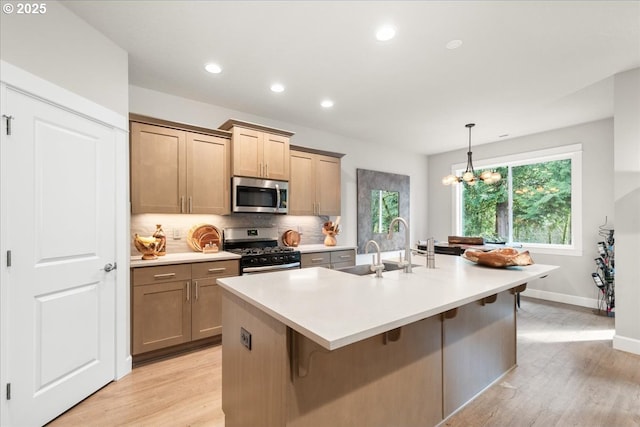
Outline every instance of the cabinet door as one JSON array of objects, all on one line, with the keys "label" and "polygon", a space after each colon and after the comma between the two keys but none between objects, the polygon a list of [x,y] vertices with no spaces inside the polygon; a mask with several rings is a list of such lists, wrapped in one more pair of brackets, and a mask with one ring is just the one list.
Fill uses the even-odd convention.
[{"label": "cabinet door", "polygon": [[263,133],[258,131],[234,126],[232,136],[233,166],[233,176],[261,177],[263,167],[262,162]]},{"label": "cabinet door", "polygon": [[290,176],[289,165],[290,167],[290,145],[288,137],[265,133],[263,137],[263,160],[264,168],[262,174],[264,178],[288,181]]},{"label": "cabinet door", "polygon": [[225,260],[221,261],[216,261],[196,263],[192,264],[191,269],[191,273],[193,278],[192,319],[192,340],[218,335],[222,333],[221,306],[221,290],[216,282],[216,278],[235,276],[239,275],[239,260]]},{"label": "cabinet door", "polygon": [[132,213],[181,213],[185,206],[186,182],[185,171],[186,161],[185,154],[186,134],[182,131],[150,125],[131,122],[131,195]]},{"label": "cabinet door", "polygon": [[191,339],[194,340],[218,335],[222,333],[221,294],[221,290],[215,278],[193,279],[192,318],[192,322]]},{"label": "cabinet door", "polygon": [[132,354],[135,355],[191,341],[191,281],[177,281],[164,283],[133,286],[132,327]]},{"label": "cabinet door", "polygon": [[333,157],[317,155],[316,160],[316,174],[315,187],[317,210],[317,215],[340,215],[341,207],[341,168],[340,159]]},{"label": "cabinet door", "polygon": [[187,155],[187,212],[199,214],[228,214],[230,210],[230,198],[229,189],[230,185],[229,164],[229,140],[222,138],[203,134],[187,133],[186,151]]},{"label": "cabinet door", "polygon": [[315,215],[315,161],[315,155],[310,153],[295,151],[291,150],[290,160],[289,203],[289,214],[294,215]]}]

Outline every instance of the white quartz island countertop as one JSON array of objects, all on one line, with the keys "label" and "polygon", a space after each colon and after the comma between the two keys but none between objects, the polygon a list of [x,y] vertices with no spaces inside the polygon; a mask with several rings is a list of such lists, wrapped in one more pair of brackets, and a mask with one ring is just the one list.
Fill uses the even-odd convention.
[{"label": "white quartz island countertop", "polygon": [[530,266],[497,269],[476,265],[461,257],[442,255],[436,255],[436,269],[428,269],[423,266],[413,267],[413,273],[405,273],[401,270],[383,272],[383,278],[377,278],[373,275],[359,276],[320,267],[217,279],[220,286],[328,350],[333,350],[385,332],[438,314],[545,276],[559,267],[550,265],[535,264]]}]

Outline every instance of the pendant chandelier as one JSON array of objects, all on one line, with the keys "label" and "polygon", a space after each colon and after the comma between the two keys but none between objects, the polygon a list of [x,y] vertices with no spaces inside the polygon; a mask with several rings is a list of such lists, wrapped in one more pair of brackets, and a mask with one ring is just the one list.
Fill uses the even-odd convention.
[{"label": "pendant chandelier", "polygon": [[471,139],[471,130],[475,125],[473,122],[465,125],[469,130],[469,148],[467,154],[467,164],[465,172],[459,177],[453,174],[447,175],[442,180],[443,185],[454,185],[460,182],[464,182],[469,185],[475,185],[478,181],[482,181],[486,184],[492,184],[500,181],[501,177],[500,173],[487,170],[483,171],[480,175],[476,175],[472,162]]}]

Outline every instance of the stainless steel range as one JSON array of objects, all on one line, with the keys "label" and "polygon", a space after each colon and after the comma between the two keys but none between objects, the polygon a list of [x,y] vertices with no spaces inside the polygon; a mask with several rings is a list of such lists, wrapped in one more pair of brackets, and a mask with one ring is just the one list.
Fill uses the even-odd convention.
[{"label": "stainless steel range", "polygon": [[274,228],[264,227],[266,228],[231,228],[225,229],[223,238],[224,250],[241,255],[240,264],[240,274],[244,275],[290,269],[298,269],[301,265],[301,257],[300,252],[291,247],[278,246],[278,231]]}]

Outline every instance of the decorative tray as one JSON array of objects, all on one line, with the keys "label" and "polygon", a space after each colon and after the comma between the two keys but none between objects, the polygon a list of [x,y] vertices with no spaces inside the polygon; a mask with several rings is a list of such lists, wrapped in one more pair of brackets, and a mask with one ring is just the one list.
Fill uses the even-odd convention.
[{"label": "decorative tray", "polygon": [[282,238],[283,244],[286,246],[292,247],[296,247],[299,245],[300,241],[300,234],[298,231],[292,230],[288,230],[283,233]]},{"label": "decorative tray", "polygon": [[206,247],[213,245],[220,247],[221,243],[221,234],[218,228],[210,224],[195,224],[189,231],[187,235],[187,242],[191,249],[197,252],[203,252]]}]

